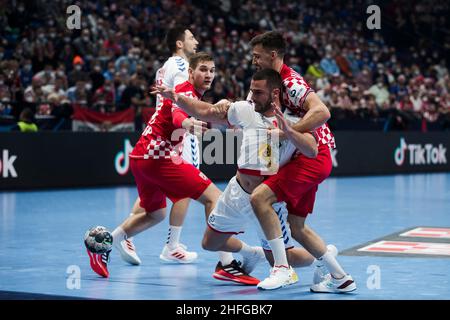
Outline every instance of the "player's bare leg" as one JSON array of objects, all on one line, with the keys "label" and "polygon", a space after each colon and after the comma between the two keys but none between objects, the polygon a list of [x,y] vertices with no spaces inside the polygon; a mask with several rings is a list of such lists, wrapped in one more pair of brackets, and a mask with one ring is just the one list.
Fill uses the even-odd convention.
[{"label": "player's bare leg", "polygon": [[129,239],[131,237],[161,222],[166,217],[166,208],[162,208],[149,213],[145,212],[145,209],[141,208],[136,202],[133,209],[134,213],[131,215],[118,227],[112,233],[114,241],[113,242],[118,251],[120,252],[122,259],[131,264],[138,265],[142,262],[136,253],[134,245]]},{"label": "player's bare leg", "polygon": [[270,276],[258,284],[258,289],[270,290],[280,288],[294,283],[298,281],[298,278],[294,270],[289,266],[285,249],[285,245],[283,240],[280,222],[272,206],[277,200],[276,196],[270,188],[264,184],[260,184],[253,192],[251,196],[251,205],[268,241],[270,247],[274,258],[274,267],[271,269]]},{"label": "player's bare leg", "polygon": [[140,213],[144,213],[145,211],[145,209],[140,206],[140,198],[138,197],[135,202],[132,209],[131,215]]},{"label": "player's bare leg", "polygon": [[203,249],[211,251],[233,252],[241,254],[243,258],[242,263],[233,259],[228,263],[218,262],[213,277],[219,280],[236,282],[241,284],[252,285],[256,285],[261,281],[249,275],[261,259],[262,253],[262,248],[249,246],[244,242],[232,236],[233,234],[216,232],[207,226],[202,242]]},{"label": "player's bare leg", "polygon": [[180,243],[180,237],[183,225],[187,212],[190,203],[190,199],[186,198],[178,201],[173,204],[171,210],[169,220],[169,226],[168,237],[165,245],[160,255],[160,259],[164,261],[169,262],[190,263],[196,260],[198,256],[196,252],[187,251],[187,248],[184,244]]},{"label": "player's bare leg", "polygon": [[[290,249],[286,250],[286,253],[289,265],[295,268],[298,268],[310,266],[314,263],[315,259],[308,251],[302,248],[295,247]],[[264,249],[265,256],[270,265],[273,267],[274,263],[272,252]]]},{"label": "player's bare leg", "polygon": [[321,283],[314,284],[311,288],[311,291],[316,292],[348,292],[356,290],[356,286],[351,276],[346,273],[337,261],[335,255],[328,249],[324,242],[309,226],[305,225],[305,218],[293,215],[289,215],[288,220],[291,226],[292,234],[293,238],[297,241],[317,259],[319,263],[323,265],[328,271],[332,277],[325,277]]},{"label": "player's bare leg", "polygon": [[[129,236],[120,241],[121,242],[117,241],[114,243],[116,246],[121,245],[121,253],[122,251],[121,257],[127,262],[134,265],[138,265],[142,262],[137,254],[133,239],[131,236]],[[138,196],[130,213],[130,217],[136,215],[145,214],[145,209],[140,206],[140,199]],[[115,229],[118,230],[120,229]]]}]

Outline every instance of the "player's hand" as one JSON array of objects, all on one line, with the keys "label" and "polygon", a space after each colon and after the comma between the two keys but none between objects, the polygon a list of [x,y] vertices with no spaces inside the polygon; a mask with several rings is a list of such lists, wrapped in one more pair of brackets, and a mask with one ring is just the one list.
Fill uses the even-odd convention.
[{"label": "player's hand", "polygon": [[278,128],[273,128],[275,129],[270,129],[270,133],[276,136],[278,136],[279,140],[287,139],[286,138],[286,136],[284,132]]},{"label": "player's hand", "polygon": [[174,90],[163,85],[156,85],[151,88],[153,90],[149,93],[153,95],[159,94],[163,96],[165,98],[174,101],[175,103],[177,99],[177,95]]},{"label": "player's hand", "polygon": [[188,131],[188,132],[197,136],[201,136],[201,134],[207,130],[208,130],[207,125],[209,125],[205,122],[196,119],[191,117],[184,120],[182,124],[182,127]]},{"label": "player's hand", "polygon": [[217,118],[226,119],[227,117],[229,107],[231,103],[229,100],[225,99],[222,99],[213,105],[213,112]]},{"label": "player's hand", "polygon": [[289,124],[284,117],[283,113],[282,112],[279,107],[272,103],[272,107],[274,108],[275,116],[276,116],[279,129],[285,133],[288,133],[291,129],[290,125]]}]

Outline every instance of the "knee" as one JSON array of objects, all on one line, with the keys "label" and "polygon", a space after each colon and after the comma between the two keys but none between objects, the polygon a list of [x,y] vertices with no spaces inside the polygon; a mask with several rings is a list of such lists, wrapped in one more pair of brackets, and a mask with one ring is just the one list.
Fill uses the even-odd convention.
[{"label": "knee", "polygon": [[202,247],[204,250],[211,251],[217,251],[217,249],[213,242],[207,235],[205,235],[202,240]]},{"label": "knee", "polygon": [[264,199],[265,201],[263,194],[257,190],[256,190],[251,194],[250,198],[250,202],[252,206],[254,209],[258,207],[265,202]]},{"label": "knee", "polygon": [[145,214],[147,219],[150,220],[154,221],[157,223],[158,223],[164,220],[166,216],[166,213],[167,212],[159,210],[161,211],[151,212],[152,213],[146,212]]},{"label": "knee", "polygon": [[308,231],[307,230],[304,226],[296,226],[293,229],[291,225],[291,230],[293,238],[299,242],[303,239],[304,239]]}]

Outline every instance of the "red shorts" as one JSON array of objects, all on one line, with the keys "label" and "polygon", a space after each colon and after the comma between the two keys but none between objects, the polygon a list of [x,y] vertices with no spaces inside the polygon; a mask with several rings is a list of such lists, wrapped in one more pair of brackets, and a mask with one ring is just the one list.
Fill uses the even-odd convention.
[{"label": "red shorts", "polygon": [[328,145],[321,145],[317,156],[314,160],[303,155],[300,155],[281,168],[276,175],[272,176],[263,182],[275,193],[278,201],[286,201],[287,207],[289,213],[297,216],[304,217],[312,213],[314,205],[318,185],[330,175],[332,167],[332,161],[330,151]]},{"label": "red shorts", "polygon": [[207,187],[211,184],[211,180],[191,164],[185,162],[178,164],[173,163],[171,159],[138,159],[130,158],[130,166],[135,179],[140,199],[140,206],[144,208],[148,213],[166,207],[166,196],[174,203],[182,199],[187,198],[196,199],[200,197]]}]

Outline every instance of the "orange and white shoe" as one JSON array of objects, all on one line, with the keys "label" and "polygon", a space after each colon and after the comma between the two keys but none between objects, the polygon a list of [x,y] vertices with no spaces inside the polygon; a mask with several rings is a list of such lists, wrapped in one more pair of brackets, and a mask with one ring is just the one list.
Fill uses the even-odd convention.
[{"label": "orange and white shoe", "polygon": [[251,276],[244,271],[241,266],[241,263],[234,260],[228,265],[223,266],[221,262],[218,262],[214,274],[213,272],[213,277],[218,280],[226,281],[230,281],[246,285],[257,285],[260,281],[260,280]]},{"label": "orange and white shoe", "polygon": [[136,252],[135,246],[130,237],[129,239],[125,239],[119,242],[120,243],[115,243],[115,247],[119,252],[123,260],[133,265],[140,265],[141,261],[139,257]]},{"label": "orange and white shoe", "polygon": [[88,250],[86,250],[89,256],[91,269],[96,273],[101,276],[107,278],[109,277],[109,272],[107,267],[109,260],[109,256],[111,251],[101,254],[97,254],[93,253]]},{"label": "orange and white shoe", "polygon": [[176,262],[185,264],[194,262],[197,259],[198,255],[196,252],[191,252],[186,250],[186,246],[180,243],[174,249],[168,248],[170,247],[166,244],[163,249],[160,255],[160,259],[167,262]]}]

